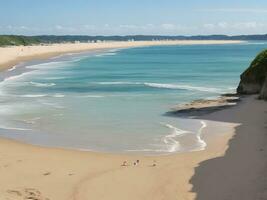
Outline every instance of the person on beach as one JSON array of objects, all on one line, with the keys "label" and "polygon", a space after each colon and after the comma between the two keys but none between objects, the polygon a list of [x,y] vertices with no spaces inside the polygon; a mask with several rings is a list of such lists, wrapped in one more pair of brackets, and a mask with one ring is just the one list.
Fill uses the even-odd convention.
[{"label": "person on beach", "polygon": [[152,168],[153,167],[157,166],[156,165],[156,160],[153,160]]},{"label": "person on beach", "polygon": [[135,167],[136,166],[138,165],[140,161],[139,160],[135,160],[137,161],[133,163]]},{"label": "person on beach", "polygon": [[122,165],[120,166],[127,166],[127,164],[128,166],[127,161],[124,161]]}]

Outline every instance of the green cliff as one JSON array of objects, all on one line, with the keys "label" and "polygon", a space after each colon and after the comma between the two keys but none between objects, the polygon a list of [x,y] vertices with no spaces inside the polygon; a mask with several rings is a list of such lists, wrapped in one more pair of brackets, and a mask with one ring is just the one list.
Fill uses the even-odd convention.
[{"label": "green cliff", "polygon": [[240,94],[257,94],[261,95],[258,97],[265,99],[267,99],[267,50],[265,50],[258,54],[257,56],[252,62],[249,67],[249,68],[244,71],[241,75],[241,80],[237,89],[237,93]]}]

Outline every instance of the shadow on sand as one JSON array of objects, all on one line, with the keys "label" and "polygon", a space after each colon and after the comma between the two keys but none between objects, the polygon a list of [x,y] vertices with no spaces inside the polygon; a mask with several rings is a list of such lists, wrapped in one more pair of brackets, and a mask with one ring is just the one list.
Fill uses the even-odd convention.
[{"label": "shadow on sand", "polygon": [[201,162],[198,167],[195,168],[195,173],[190,180],[190,184],[192,184],[192,192],[196,193],[196,200],[267,200],[267,144],[267,131],[266,126],[267,112],[267,103],[254,99],[254,97],[246,97],[237,105],[229,108],[204,115],[201,111],[198,117],[194,112],[195,118],[217,121],[242,124],[236,128],[236,134],[229,142],[229,147],[224,156],[215,158]]}]

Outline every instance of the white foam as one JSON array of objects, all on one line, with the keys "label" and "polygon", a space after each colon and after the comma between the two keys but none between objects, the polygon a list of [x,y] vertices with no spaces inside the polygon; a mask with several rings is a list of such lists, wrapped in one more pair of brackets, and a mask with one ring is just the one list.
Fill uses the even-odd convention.
[{"label": "white foam", "polygon": [[131,150],[133,149],[129,149],[125,151],[132,152],[153,152],[166,153],[170,153],[169,150],[161,149],[135,149]]},{"label": "white foam", "polygon": [[29,94],[19,95],[5,94],[5,96],[15,97],[30,98],[34,98],[47,97],[62,98],[66,96],[63,94],[58,94],[60,93],[52,95],[46,94]]},{"label": "white foam", "polygon": [[78,97],[85,98],[102,98],[105,96],[97,95],[83,95],[85,96],[80,96]]},{"label": "white foam", "polygon": [[171,129],[171,134],[164,136],[163,140],[166,145],[168,145],[168,149],[167,151],[171,153],[174,152],[178,151],[180,145],[178,141],[174,139],[178,136],[180,136],[184,134],[189,133],[189,131],[187,131],[183,130],[171,125],[172,124],[166,124],[160,123],[162,124],[166,127],[170,129]]},{"label": "white foam", "polygon": [[170,84],[154,83],[144,83],[144,85],[151,87],[157,88],[172,89],[179,89],[190,90],[197,91],[210,92],[214,92],[216,93],[221,91],[217,88],[201,87],[188,85],[178,84]]},{"label": "white foam", "polygon": [[66,96],[62,94],[54,94],[56,95],[51,95],[56,98],[62,98]]},{"label": "white foam", "polygon": [[49,95],[45,94],[27,94],[25,95],[20,95],[20,97],[32,98],[45,97]]},{"label": "white foam", "polygon": [[8,69],[6,70],[9,71],[9,72],[14,70],[18,67],[16,65]]},{"label": "white foam", "polygon": [[94,56],[96,57],[100,57],[109,56],[113,56],[117,54],[114,50],[114,52],[111,51],[107,53],[98,54]]},{"label": "white foam", "polygon": [[21,121],[27,124],[35,124],[36,122],[37,121],[41,119],[40,117],[34,117],[36,118],[22,120]]},{"label": "white foam", "polygon": [[51,87],[57,85],[54,83],[42,83],[34,82],[30,82],[31,84],[37,87]]},{"label": "white foam", "polygon": [[104,85],[134,85],[141,84],[143,83],[135,82],[120,82],[114,81],[116,82],[96,82],[97,84]]},{"label": "white foam", "polygon": [[143,82],[145,83],[139,82],[118,82],[114,81],[116,82],[97,82],[97,84],[104,85],[143,85],[149,87],[163,89],[183,90],[188,90],[197,91],[208,92],[221,93],[222,91],[222,90],[218,88],[204,87],[188,85],[180,84],[157,83]]},{"label": "white foam", "polygon": [[39,64],[26,66],[27,69],[35,69],[42,70],[42,69],[44,70],[54,68],[52,69],[56,68],[65,67],[69,65],[69,63],[74,62],[72,61],[53,61],[51,62],[41,63]]},{"label": "white foam", "polygon": [[202,125],[198,131],[197,134],[197,138],[198,142],[200,145],[199,149],[196,150],[204,150],[207,145],[206,143],[201,137],[203,129],[204,129],[208,126],[207,125],[205,121],[200,121],[201,125]]},{"label": "white foam", "polygon": [[244,42],[242,43],[238,44],[240,45],[266,45],[267,43],[265,42]]},{"label": "white foam", "polygon": [[0,126],[0,129],[11,130],[25,131],[28,131],[33,129],[20,128],[18,127],[10,127],[4,126]]},{"label": "white foam", "polygon": [[65,79],[67,77],[47,77],[42,79],[51,80],[56,80]]},{"label": "white foam", "polygon": [[110,49],[112,50],[108,50],[108,52],[118,52],[122,50],[120,49]]},{"label": "white foam", "polygon": [[24,72],[26,73],[23,73],[19,75],[18,75],[7,77],[1,82],[3,83],[7,81],[9,81],[21,78],[27,74],[28,74],[28,72]]},{"label": "white foam", "polygon": [[53,103],[44,101],[40,101],[40,103],[47,106],[52,106],[50,107],[61,109],[65,108],[65,107],[60,105],[56,103]]}]

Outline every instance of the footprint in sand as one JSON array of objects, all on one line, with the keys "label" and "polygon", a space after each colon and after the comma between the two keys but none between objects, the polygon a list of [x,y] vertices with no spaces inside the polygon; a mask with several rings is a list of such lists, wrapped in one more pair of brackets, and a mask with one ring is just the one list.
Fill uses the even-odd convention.
[{"label": "footprint in sand", "polygon": [[12,194],[19,196],[22,196],[22,193],[20,191],[16,190],[7,190],[7,193]]},{"label": "footprint in sand", "polygon": [[45,176],[47,176],[51,174],[51,172],[47,172],[42,174]]},{"label": "footprint in sand", "polygon": [[16,197],[14,198],[18,199],[17,198],[25,200],[49,200],[49,198],[44,197],[39,190],[38,190],[34,188],[23,188],[25,189],[15,190],[7,190],[7,193],[11,195],[13,199],[15,195]]}]

